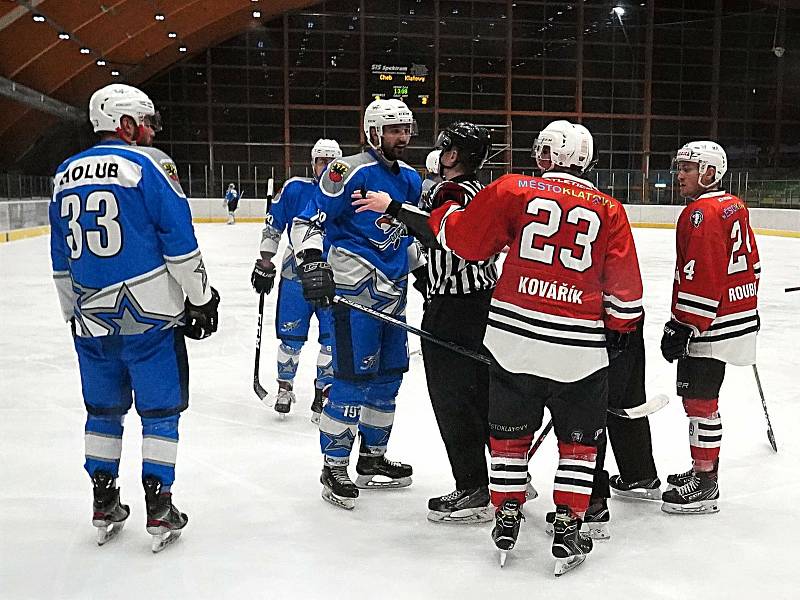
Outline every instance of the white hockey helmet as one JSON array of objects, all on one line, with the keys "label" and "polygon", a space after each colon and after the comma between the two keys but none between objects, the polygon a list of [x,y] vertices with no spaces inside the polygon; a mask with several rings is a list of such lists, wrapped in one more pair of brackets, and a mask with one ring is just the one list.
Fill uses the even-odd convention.
[{"label": "white hockey helmet", "polygon": [[[697,163],[699,172],[698,183],[704,188],[713,187],[721,181],[727,171],[727,157],[725,151],[719,144],[709,141],[694,141],[686,144],[678,150],[673,161],[673,171],[677,169],[678,162],[688,162]],[[699,183],[699,178],[705,174],[709,166],[715,167],[715,179],[709,185],[704,185]]]},{"label": "white hockey helmet", "polygon": [[311,153],[312,165],[317,158],[329,158],[334,159],[342,157],[342,152],[337,141],[330,139],[320,138],[315,144],[312,149]]},{"label": "white hockey helmet", "polygon": [[137,88],[123,84],[111,84],[96,91],[91,97],[89,103],[89,118],[95,132],[105,131],[114,132],[119,128],[121,117],[128,116],[134,120],[137,125],[142,125],[147,117],[147,124],[155,131],[161,130],[160,117],[154,107],[153,103],[147,95]]},{"label": "white hockey helmet", "polygon": [[[594,164],[593,157],[594,153],[593,140],[591,133],[583,125],[571,123],[565,120],[558,120],[550,123],[538,134],[533,146],[532,155],[540,169],[547,170],[557,167],[577,170],[581,173],[588,171]],[[550,158],[550,165],[542,157],[545,148],[549,148]]]},{"label": "white hockey helmet", "polygon": [[434,149],[427,155],[425,163],[427,171],[431,174],[439,175],[440,165],[440,161],[441,149]]},{"label": "white hockey helmet", "polygon": [[228,188],[229,189],[235,189],[235,184],[233,183],[229,183]]},{"label": "white hockey helmet", "polygon": [[413,113],[403,101],[398,99],[376,99],[367,106],[365,110],[363,122],[363,128],[368,144],[376,150],[380,146],[374,146],[370,138],[370,129],[374,127],[379,138],[383,136],[383,127],[389,125],[401,125],[406,124],[410,126],[411,136],[417,135],[417,127],[416,122],[413,117]]}]

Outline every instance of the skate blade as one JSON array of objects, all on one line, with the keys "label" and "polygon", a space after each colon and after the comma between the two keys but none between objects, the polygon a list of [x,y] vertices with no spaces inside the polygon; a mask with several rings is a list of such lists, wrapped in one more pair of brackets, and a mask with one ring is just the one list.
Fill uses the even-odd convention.
[{"label": "skate blade", "polygon": [[662,511],[669,514],[711,514],[719,512],[718,500],[705,500],[697,502],[682,505],[663,502],[661,508]]},{"label": "skate blade", "polygon": [[[173,543],[181,536],[182,530],[167,530],[162,532],[153,534],[153,539],[151,545],[151,549],[154,554],[160,552]],[[162,527],[158,529],[166,529]]]},{"label": "skate blade", "polygon": [[337,507],[347,510],[353,510],[355,506],[355,498],[347,498],[335,495],[328,489],[323,487],[321,494],[321,497],[327,502]]},{"label": "skate blade", "polygon": [[539,496],[538,492],[532,484],[529,481],[526,485],[526,500],[534,500]]},{"label": "skate blade", "polygon": [[[611,539],[610,531],[607,523],[587,523],[583,522],[581,529],[581,532],[589,536],[594,540],[604,541]],[[545,531],[547,535],[554,536],[554,528],[552,523],[547,523]]]},{"label": "skate blade", "polygon": [[[361,489],[394,489],[407,487],[411,485],[412,481],[412,477],[406,477],[395,479],[389,479],[379,475],[358,475],[355,482],[356,486]],[[374,479],[379,476],[382,479]]]},{"label": "skate blade", "polygon": [[[662,492],[660,488],[647,489],[641,488],[625,491],[616,489],[612,487],[611,489],[614,495],[622,498],[642,500],[655,500],[660,501]],[[673,486],[668,486],[668,489],[672,489]]]},{"label": "skate blade", "polygon": [[97,528],[97,532],[96,541],[98,546],[102,546],[116,537],[117,537],[124,527],[125,520],[119,522],[93,521],[93,525]]},{"label": "skate blade", "polygon": [[555,558],[554,576],[559,577],[574,569],[584,562],[586,557],[585,555],[577,555],[567,558]]},{"label": "skate blade", "polygon": [[463,509],[449,513],[437,511],[429,511],[427,518],[430,522],[440,523],[463,524],[476,524],[492,522],[494,518],[490,507]]}]

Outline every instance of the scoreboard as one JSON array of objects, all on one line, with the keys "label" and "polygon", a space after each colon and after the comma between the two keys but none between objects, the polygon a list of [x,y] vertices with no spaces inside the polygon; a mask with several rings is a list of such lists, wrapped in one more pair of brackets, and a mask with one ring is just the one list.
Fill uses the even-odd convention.
[{"label": "scoreboard", "polygon": [[370,70],[369,91],[371,97],[375,99],[382,98],[394,98],[403,100],[410,107],[431,106],[433,98],[433,85],[427,66],[422,64],[400,65],[373,63]]}]

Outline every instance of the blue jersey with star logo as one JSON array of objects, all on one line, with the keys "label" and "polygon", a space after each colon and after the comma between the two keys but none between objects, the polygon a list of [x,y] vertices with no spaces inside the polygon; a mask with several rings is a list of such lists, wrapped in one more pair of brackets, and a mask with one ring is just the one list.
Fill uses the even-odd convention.
[{"label": "blue jersey with star logo", "polygon": [[331,163],[321,177],[311,201],[295,222],[292,237],[297,251],[319,246],[323,231],[329,245],[328,261],[333,268],[338,291],[356,297],[358,301],[387,312],[401,311],[404,306],[406,279],[409,269],[409,247],[413,240],[407,233],[405,226],[388,215],[367,211],[356,213],[351,203],[353,192],[380,191],[388,193],[392,199],[402,203],[418,204],[421,192],[421,178],[413,168],[401,161],[389,164],[371,150],[357,155],[337,159]]},{"label": "blue jersey with star logo", "polygon": [[78,335],[89,337],[108,335],[127,335],[179,326],[183,314],[185,293],[193,303],[206,303],[210,297],[207,277],[194,232],[188,203],[179,183],[175,165],[167,155],[154,148],[129,146],[121,142],[102,142],[64,161],[58,168],[54,180],[54,194],[49,208],[52,265],[65,320],[75,318]]},{"label": "blue jersey with star logo", "polygon": [[[290,228],[294,218],[302,213],[315,193],[317,186],[317,181],[311,178],[303,177],[292,177],[284,183],[280,192],[271,203],[265,219],[265,226],[262,232],[262,240],[259,250],[276,255],[283,232]],[[296,262],[290,240],[282,261],[281,277],[297,281]]]}]

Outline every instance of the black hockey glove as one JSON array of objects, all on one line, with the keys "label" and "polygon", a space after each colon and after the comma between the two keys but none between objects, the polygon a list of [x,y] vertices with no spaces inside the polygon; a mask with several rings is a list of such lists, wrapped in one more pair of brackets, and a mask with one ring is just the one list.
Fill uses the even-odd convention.
[{"label": "black hockey glove", "polygon": [[625,352],[629,345],[630,337],[632,332],[626,333],[610,329],[605,329],[606,339],[606,343],[609,359],[613,361]]},{"label": "black hockey glove", "polygon": [[304,299],[316,307],[324,307],[331,306],[336,292],[332,269],[330,265],[322,259],[322,253],[318,250],[309,250],[304,253],[303,261],[298,267],[298,275],[301,281]]},{"label": "black hockey glove", "polygon": [[200,306],[193,305],[187,298],[185,301],[185,318],[184,335],[191,339],[200,340],[210,336],[213,333],[217,331],[218,325],[218,306],[220,301],[220,297],[216,289],[211,286],[211,299],[206,303]]},{"label": "black hockey glove", "polygon": [[429,282],[428,277],[428,269],[426,264],[412,271],[411,274],[415,277],[412,286],[425,298],[427,298],[428,286]]},{"label": "black hockey glove", "polygon": [[269,266],[265,266],[261,259],[257,259],[251,275],[251,282],[252,286],[257,293],[269,294],[273,287],[276,274],[275,266],[270,262],[265,263]]},{"label": "black hockey glove", "polygon": [[671,362],[676,359],[681,359],[688,356],[688,348],[690,339],[693,334],[693,330],[689,326],[673,319],[665,324],[664,331],[661,342],[661,351],[663,356],[667,361]]}]

